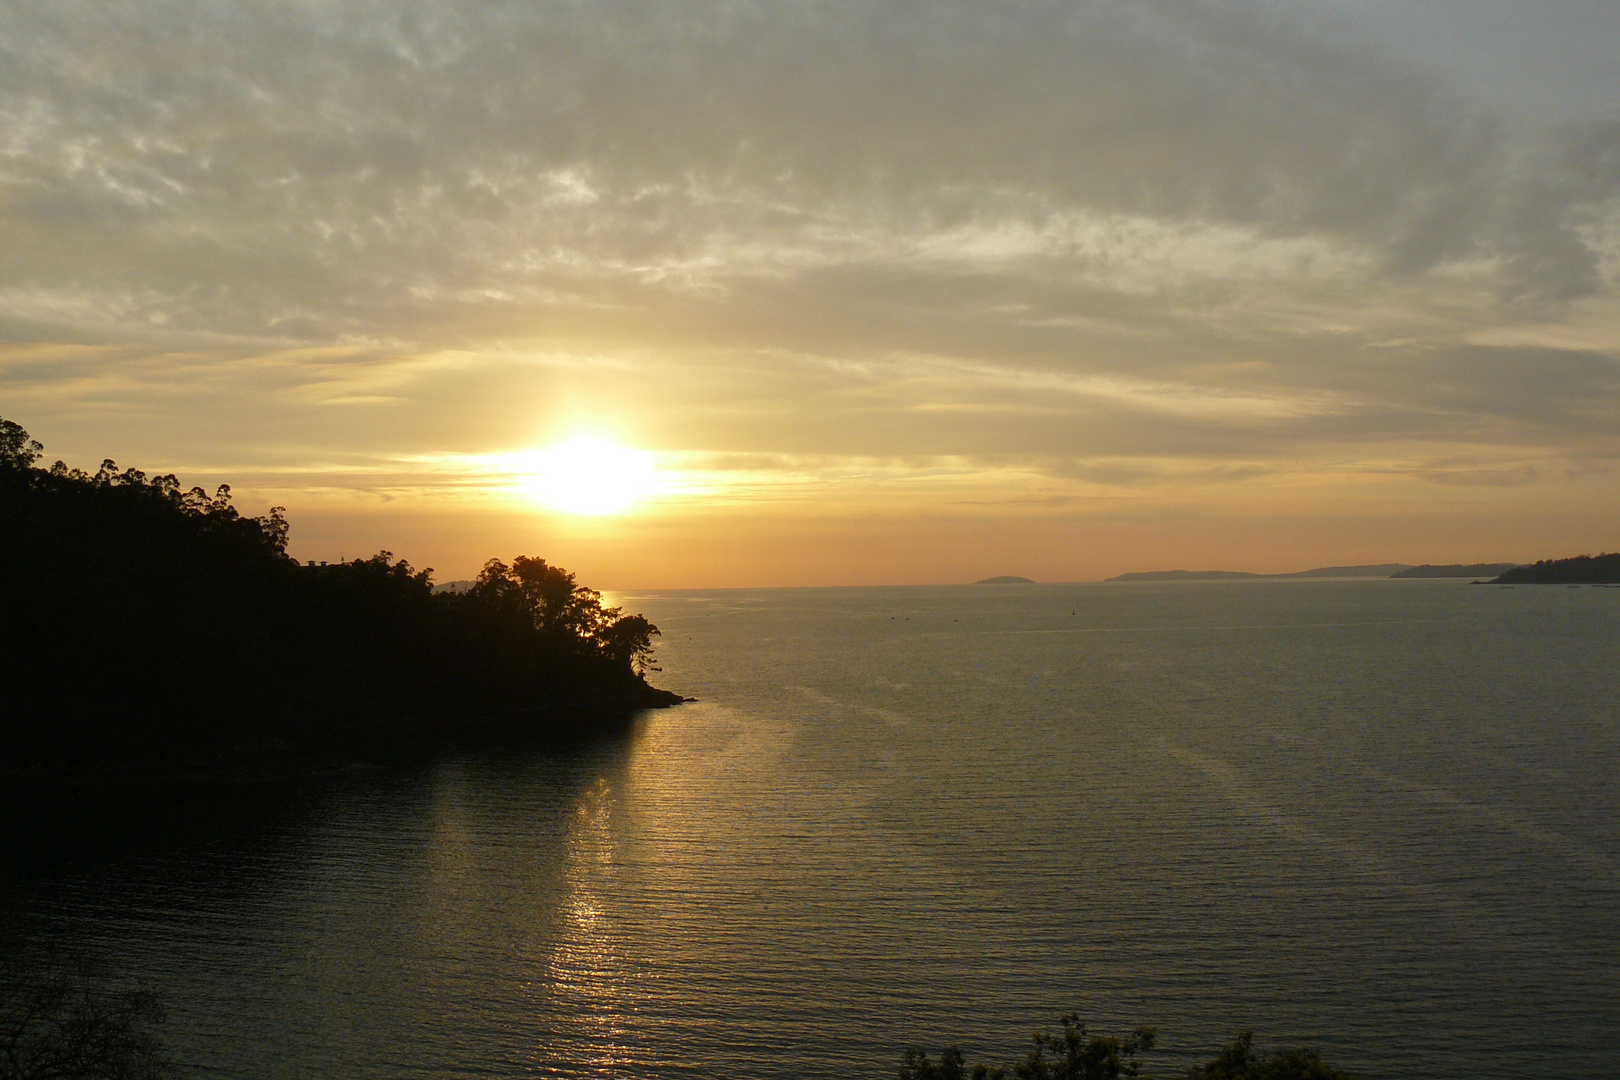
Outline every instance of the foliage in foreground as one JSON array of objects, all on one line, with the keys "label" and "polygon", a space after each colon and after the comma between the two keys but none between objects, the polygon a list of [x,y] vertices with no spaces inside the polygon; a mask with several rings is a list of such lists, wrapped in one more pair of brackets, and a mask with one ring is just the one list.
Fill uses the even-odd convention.
[{"label": "foliage in foreground", "polygon": [[[146,990],[117,987],[102,970],[83,960],[24,961],[15,953],[0,965],[0,1080],[160,1080],[177,1074],[167,1058],[158,1032],[165,1016],[158,999]],[[1092,1035],[1073,1012],[1062,1018],[1062,1034],[1037,1033],[1028,1055],[1011,1066],[976,1065],[969,1071],[959,1046],[949,1046],[935,1063],[923,1048],[908,1049],[898,1072],[899,1080],[1125,1080],[1150,1080],[1136,1057],[1154,1049],[1155,1029],[1140,1026],[1127,1038]],[[1353,1080],[1329,1065],[1311,1048],[1279,1050],[1268,1056],[1255,1053],[1252,1033],[1245,1031],[1214,1058],[1183,1073],[1185,1080]]]},{"label": "foliage in foreground", "polygon": [[174,1075],[157,1034],[164,1015],[156,997],[141,989],[117,989],[93,966],[81,960],[28,964],[14,958],[0,968],[0,1080],[155,1080]]},{"label": "foliage in foreground", "polygon": [[[1127,1038],[1091,1035],[1074,1012],[1062,1017],[1062,1034],[1036,1033],[1033,1047],[1022,1060],[1009,1066],[975,1065],[969,1070],[959,1045],[947,1046],[936,1063],[922,1047],[907,1049],[898,1073],[899,1080],[1098,1080],[1151,1080],[1136,1057],[1153,1049],[1157,1035],[1153,1027],[1139,1027]],[[1186,1080],[1353,1080],[1324,1062],[1313,1048],[1279,1050],[1268,1056],[1255,1053],[1252,1032],[1245,1031],[1211,1060],[1184,1073]]]},{"label": "foliage in foreground", "polygon": [[542,559],[491,560],[469,592],[436,595],[429,572],[384,553],[334,566],[303,566],[286,555],[289,524],[278,507],[262,518],[240,515],[224,485],[213,494],[105,461],[95,472],[38,463],[42,447],[15,423],[0,419],[0,676],[8,699],[0,734],[0,772],[62,773],[77,768],[209,768],[210,763],[331,745],[366,745],[392,736],[527,714],[541,726],[561,707],[577,703],[633,707],[678,701],[644,682],[656,628],[644,618],[602,605],[600,595]]}]

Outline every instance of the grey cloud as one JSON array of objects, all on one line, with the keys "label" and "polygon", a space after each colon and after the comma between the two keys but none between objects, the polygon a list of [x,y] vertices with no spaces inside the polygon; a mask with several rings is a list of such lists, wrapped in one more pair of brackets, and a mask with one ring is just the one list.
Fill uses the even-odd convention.
[{"label": "grey cloud", "polygon": [[1553,164],[1558,170],[1558,181],[1571,192],[1572,198],[1587,206],[1601,206],[1620,198],[1620,117],[1564,127],[1555,134]]},{"label": "grey cloud", "polygon": [[1388,274],[1417,275],[1451,259],[1499,257],[1502,297],[1532,306],[1588,294],[1600,287],[1594,254],[1570,228],[1607,166],[1602,133],[1562,156],[1559,183],[1528,180],[1498,127],[1431,83],[1372,56],[1308,37],[1286,19],[1233,5],[1138,2],[683,4],[638,0],[592,3],[270,5],[197,1],[118,8],[78,3],[0,7],[0,105],[5,111],[3,279],[101,292],[146,291],[131,317],[297,341],[330,337],[477,338],[493,305],[620,304],[625,287],[686,288],[750,272],[728,259],[740,247],[807,251],[833,264],[883,258],[884,245],[972,221],[1041,220],[1057,213],[1131,214],[1190,224],[1233,224],[1267,235],[1322,235],[1375,250]]}]

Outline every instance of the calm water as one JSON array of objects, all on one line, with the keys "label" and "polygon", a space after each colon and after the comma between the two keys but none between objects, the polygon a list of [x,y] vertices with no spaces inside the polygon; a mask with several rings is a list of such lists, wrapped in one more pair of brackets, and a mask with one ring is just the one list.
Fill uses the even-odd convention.
[{"label": "calm water", "polygon": [[11,822],[4,901],[29,935],[92,950],[164,992],[176,1054],[200,1077],[450,1077],[454,1076],[889,1077],[906,1043],[961,1040],[972,1055],[1006,1058],[1071,1007],[1106,1031],[1156,1023],[1168,1074],[1247,1025],[1265,1042],[1314,1042],[1339,1064],[1378,1077],[1526,1076],[1551,1053],[1551,1076],[1613,1077],[1620,1059],[1620,589],[1478,588],[1451,582],[1292,582],[723,592],[616,597],[664,627],[662,683],[703,701],[644,717],[624,740],[569,751],[463,750],[422,765],[368,770],[308,784],[117,808],[113,824]]}]

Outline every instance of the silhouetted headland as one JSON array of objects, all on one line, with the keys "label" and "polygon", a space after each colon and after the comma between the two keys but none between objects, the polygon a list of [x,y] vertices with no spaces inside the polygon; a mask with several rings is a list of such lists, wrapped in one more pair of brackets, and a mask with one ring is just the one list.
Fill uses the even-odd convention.
[{"label": "silhouetted headland", "polygon": [[166,777],[255,778],[396,752],[470,731],[503,728],[545,735],[582,734],[619,727],[636,711],[684,700],[646,682],[657,628],[641,616],[602,606],[600,595],[540,558],[492,559],[469,587],[435,593],[430,574],[388,554],[330,565],[301,565],[286,554],[288,523],[280,507],[259,518],[240,515],[223,485],[213,494],[105,461],[96,472],[36,464],[43,448],[14,423],[0,419],[0,611],[7,633],[0,653],[0,782],[15,785]]},{"label": "silhouetted headland", "polygon": [[1620,584],[1620,553],[1606,553],[1595,556],[1586,555],[1562,559],[1544,560],[1506,570],[1488,584]]}]

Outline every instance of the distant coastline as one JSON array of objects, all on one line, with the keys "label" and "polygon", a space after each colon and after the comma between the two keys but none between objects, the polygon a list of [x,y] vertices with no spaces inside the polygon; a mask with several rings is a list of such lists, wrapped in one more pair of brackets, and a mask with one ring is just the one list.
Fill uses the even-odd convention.
[{"label": "distant coastline", "polygon": [[1014,575],[1002,575],[979,580],[974,583],[979,585],[994,584],[1035,584],[1033,580],[1028,578]]},{"label": "distant coastline", "polygon": [[1290,573],[1266,574],[1235,571],[1209,570],[1195,571],[1175,570],[1125,573],[1106,580],[1112,582],[1255,580],[1333,578],[1389,578],[1398,573],[1414,569],[1412,565],[1399,563],[1325,567]]},{"label": "distant coastline", "polygon": [[1503,574],[1516,568],[1520,564],[1504,562],[1481,564],[1374,564],[1321,567],[1297,572],[1266,574],[1240,571],[1206,570],[1199,571],[1177,570],[1126,573],[1105,579],[1110,582],[1154,582],[1187,581],[1344,579],[1421,579],[1476,578]]},{"label": "distant coastline", "polygon": [[1495,576],[1514,570],[1520,563],[1498,563],[1427,565],[1418,566],[1390,575],[1395,578],[1474,578]]}]

